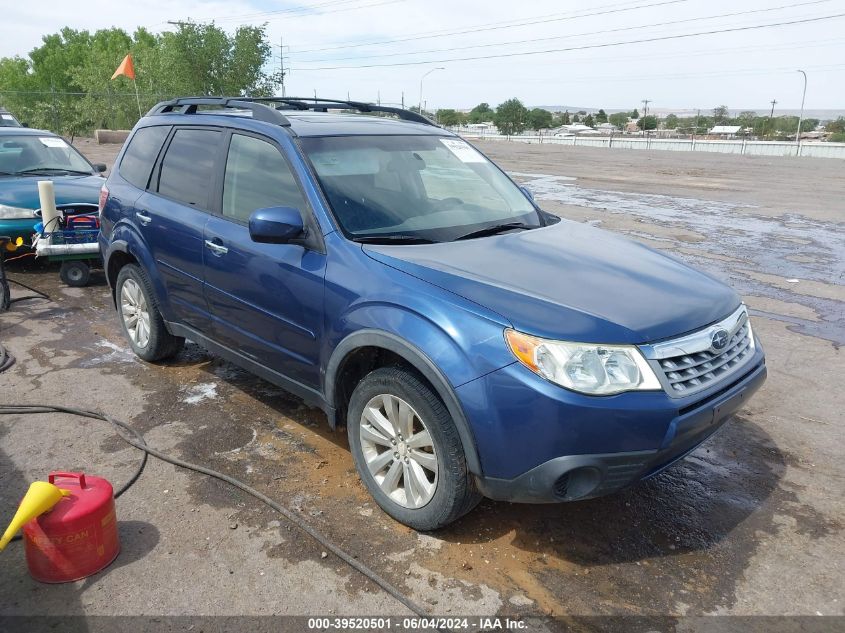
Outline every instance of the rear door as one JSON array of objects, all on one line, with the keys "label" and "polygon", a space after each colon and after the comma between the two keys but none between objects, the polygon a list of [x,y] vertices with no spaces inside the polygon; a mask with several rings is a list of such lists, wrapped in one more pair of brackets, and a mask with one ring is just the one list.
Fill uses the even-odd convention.
[{"label": "rear door", "polygon": [[205,270],[206,294],[213,317],[215,339],[242,354],[298,382],[312,386],[319,385],[318,343],[323,321],[323,288],[326,258],[324,254],[297,244],[269,244],[252,242],[247,221],[256,209],[277,206],[297,207],[307,226],[311,212],[287,160],[276,142],[261,136],[233,131],[225,158],[220,214],[210,218],[205,227]]},{"label": "rear door", "polygon": [[149,191],[140,197],[135,204],[135,221],[146,240],[166,289],[169,317],[206,333],[210,331],[210,317],[203,286],[204,228],[216,201],[216,167],[224,135],[220,129],[188,127],[176,127],[171,134],[162,157],[153,173]]}]

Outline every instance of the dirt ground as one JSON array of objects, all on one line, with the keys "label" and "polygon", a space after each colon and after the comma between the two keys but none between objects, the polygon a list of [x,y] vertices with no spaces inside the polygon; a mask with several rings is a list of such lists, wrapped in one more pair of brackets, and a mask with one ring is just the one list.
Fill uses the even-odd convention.
[{"label": "dirt ground", "polygon": [[[565,217],[602,226],[672,254],[727,281],[745,296],[768,357],[769,381],[732,422],[680,464],[648,482],[607,498],[563,505],[527,506],[485,501],[470,515],[438,533],[419,534],[392,521],[368,498],[353,469],[345,433],[329,431],[323,413],[191,344],[172,362],[156,366],[137,361],[122,338],[102,274],[88,288],[63,288],[55,267],[26,261],[9,264],[10,276],[50,293],[52,300],[19,303],[0,318],[0,338],[19,362],[0,377],[0,397],[4,403],[56,403],[97,409],[131,423],[155,447],[235,475],[287,506],[439,615],[697,615],[842,616],[845,581],[843,416],[845,393],[841,384],[845,331],[845,161],[597,149],[487,142],[478,146],[533,191],[541,206]],[[252,499],[207,478],[152,460],[140,481],[117,502],[123,552],[111,568],[87,580],[60,586],[41,585],[28,577],[20,543],[0,555],[0,615],[134,615],[407,614],[405,608]],[[138,461],[138,453],[119,442],[103,424],[60,416],[0,417],[0,516],[9,518],[30,481],[44,478],[50,469],[85,470],[122,483]],[[92,160],[112,162],[116,147],[77,143]],[[832,630],[843,623],[826,619]]]}]

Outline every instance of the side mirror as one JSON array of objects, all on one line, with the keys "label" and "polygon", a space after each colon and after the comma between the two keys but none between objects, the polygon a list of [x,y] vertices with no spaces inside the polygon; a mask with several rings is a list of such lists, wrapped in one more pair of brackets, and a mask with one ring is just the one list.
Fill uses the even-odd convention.
[{"label": "side mirror", "polygon": [[103,173],[108,170],[107,169],[107,165],[103,163],[94,163],[93,166],[94,170],[99,173]]},{"label": "side mirror", "polygon": [[291,207],[270,207],[256,210],[249,218],[249,230],[251,239],[255,242],[264,243],[290,243],[304,236],[304,226],[299,210]]},{"label": "side mirror", "polygon": [[525,195],[533,202],[534,198],[533,194],[530,190],[523,186],[519,187]]}]

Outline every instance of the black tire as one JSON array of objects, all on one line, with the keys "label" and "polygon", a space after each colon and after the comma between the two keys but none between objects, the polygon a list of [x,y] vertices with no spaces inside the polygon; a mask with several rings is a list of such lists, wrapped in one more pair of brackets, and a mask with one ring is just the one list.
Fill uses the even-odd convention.
[{"label": "black tire", "polygon": [[[439,529],[458,519],[477,505],[481,498],[474,488],[471,476],[467,468],[463,446],[454,423],[447,409],[435,392],[413,372],[401,367],[383,367],[370,372],[356,387],[349,402],[347,418],[347,428],[352,457],[360,477],[374,499],[385,512],[398,521],[417,530],[426,531]],[[366,405],[374,398],[383,394],[388,394],[402,399],[414,409],[429,432],[437,459],[437,476],[435,493],[423,507],[409,508],[398,503],[382,490],[367,466],[360,435],[362,416]]]},{"label": "black tire", "polygon": [[[154,362],[166,359],[174,356],[184,347],[185,338],[173,335],[169,332],[159,311],[151,285],[143,269],[134,264],[127,264],[119,270],[115,286],[116,304],[121,327],[135,354],[142,359],[149,362]],[[135,342],[129,332],[124,316],[121,298],[124,285],[129,279],[139,286],[145,300],[149,317],[149,336],[146,344],[142,346]]]},{"label": "black tire", "polygon": [[60,279],[67,285],[73,287],[84,287],[89,283],[90,277],[90,267],[85,261],[63,261],[60,268]]}]

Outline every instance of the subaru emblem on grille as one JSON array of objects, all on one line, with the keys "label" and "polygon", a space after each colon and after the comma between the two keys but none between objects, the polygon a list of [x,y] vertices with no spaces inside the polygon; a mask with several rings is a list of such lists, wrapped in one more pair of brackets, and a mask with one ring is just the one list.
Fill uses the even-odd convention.
[{"label": "subaru emblem on grille", "polygon": [[729,333],[723,329],[718,329],[711,334],[711,347],[713,351],[720,352],[724,350],[728,343],[729,339]]}]

